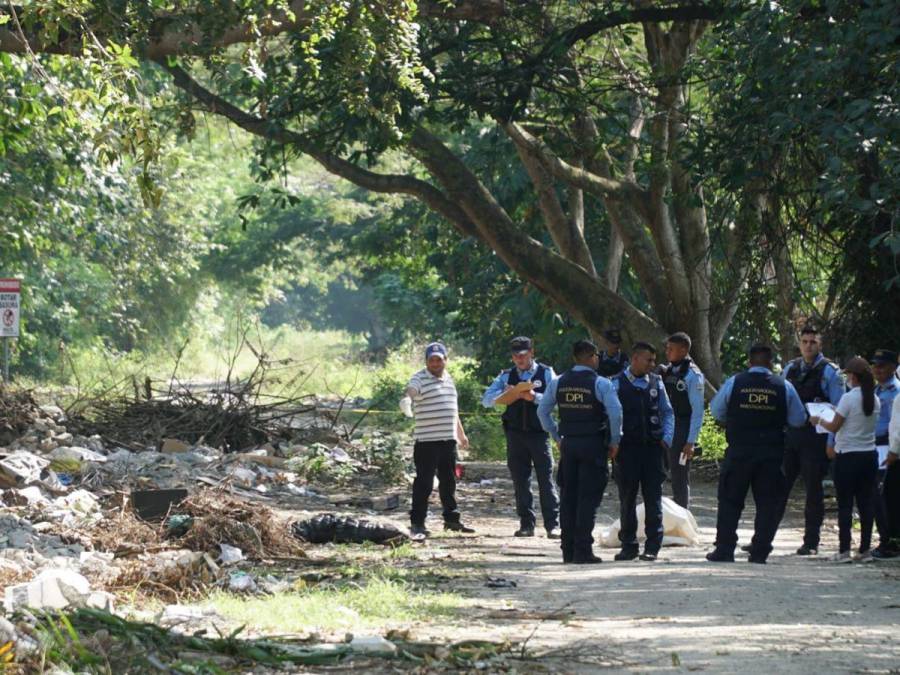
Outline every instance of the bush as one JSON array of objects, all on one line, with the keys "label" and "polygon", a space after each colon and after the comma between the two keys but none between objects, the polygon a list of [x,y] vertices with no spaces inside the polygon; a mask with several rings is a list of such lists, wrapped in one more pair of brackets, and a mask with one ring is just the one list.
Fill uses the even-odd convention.
[{"label": "bush", "polygon": [[704,421],[698,439],[698,443],[702,448],[703,451],[702,458],[709,460],[720,460],[724,458],[727,445],[724,431],[718,424],[712,416],[708,409],[704,414]]},{"label": "bush", "polygon": [[471,415],[463,418],[463,425],[470,442],[468,457],[473,460],[482,461],[506,461],[506,441],[500,418],[495,415]]}]

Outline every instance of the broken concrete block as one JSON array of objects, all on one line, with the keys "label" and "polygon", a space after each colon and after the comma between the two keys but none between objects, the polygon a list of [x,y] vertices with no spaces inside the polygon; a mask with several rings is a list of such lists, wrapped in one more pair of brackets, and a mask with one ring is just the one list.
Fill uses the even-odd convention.
[{"label": "broken concrete block", "polygon": [[85,600],[85,606],[102,610],[111,613],[114,611],[114,597],[112,594],[105,591],[94,591],[89,594]]},{"label": "broken concrete block", "polygon": [[61,609],[71,605],[82,606],[91,594],[90,584],[85,577],[71,570],[61,569],[49,569],[42,572],[31,582],[13,585],[6,588],[4,604],[8,613],[12,613],[18,609],[27,607],[34,609]]}]

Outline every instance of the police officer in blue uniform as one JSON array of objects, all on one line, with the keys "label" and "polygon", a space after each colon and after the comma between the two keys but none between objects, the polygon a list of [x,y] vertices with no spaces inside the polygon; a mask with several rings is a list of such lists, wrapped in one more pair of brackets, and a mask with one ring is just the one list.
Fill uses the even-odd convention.
[{"label": "police officer in blue uniform", "polygon": [[717,534],[714,550],[707,554],[707,560],[715,562],[734,562],[734,551],[737,541],[737,529],[748,489],[752,489],[756,508],[755,531],[748,561],[764,564],[772,549],[772,544],[778,525],[778,510],[784,482],[782,467],[785,445],[785,427],[801,428],[808,423],[806,410],[793,385],[772,373],[772,348],[758,343],[749,350],[749,370],[728,379],[711,402],[710,409],[715,419],[725,425],[728,445],[720,473],[718,497]]},{"label": "police officer in blue uniform", "polygon": [[638,491],[642,493],[645,510],[645,546],[640,558],[647,561],[656,561],[663,538],[662,505],[662,485],[665,479],[665,454],[672,445],[674,432],[674,415],[661,377],[655,371],[656,349],[648,343],[638,342],[632,348],[630,366],[611,381],[622,407],[623,425],[620,449],[615,460],[620,502],[620,531],[621,551],[615,556],[616,560],[632,560],[638,557],[637,520],[636,503]]},{"label": "police officer in blue uniform", "polygon": [[[880,539],[879,546],[871,553],[875,559],[885,559],[897,557],[900,553],[900,465],[896,461],[888,465],[880,465],[878,475],[878,491],[876,498],[875,519]],[[871,362],[876,382],[875,393],[881,403],[880,415],[876,425],[876,445],[879,449],[879,458],[883,461],[888,459],[889,453],[884,452],[889,446],[889,428],[894,400],[900,393],[900,381],[895,372],[898,356],[896,352],[886,349],[879,349],[874,352]]]},{"label": "police officer in blue uniform", "polygon": [[[802,556],[816,555],[820,538],[820,532],[824,516],[824,493],[822,483],[828,468],[826,449],[828,434],[818,434],[812,425],[807,424],[799,428],[788,428],[783,467],[785,478],[784,491],[778,513],[778,523],[782,520],[791,491],[798,476],[802,476],[806,494],[805,515],[805,529],[803,543],[796,553]],[[822,355],[820,335],[815,328],[808,326],[802,329],[800,339],[801,356],[791,361],[785,368],[782,375],[796,390],[802,402],[829,402],[835,406],[845,391],[845,387],[837,366]]]},{"label": "police officer in blue uniform", "polygon": [[[573,345],[574,366],[550,383],[538,407],[538,416],[543,427],[559,445],[561,497],[560,513],[562,558],[564,563],[591,564],[602,562],[592,550],[595,511],[601,500],[607,481],[607,457],[615,457],[618,450],[621,426],[621,407],[609,381],[596,373],[598,354],[594,343],[581,339]],[[558,408],[559,423],[558,427],[551,414],[554,406]]]},{"label": "police officer in blue uniform", "polygon": [[691,339],[685,332],[676,332],[666,340],[666,356],[668,364],[661,365],[659,371],[675,414],[674,438],[668,450],[668,463],[674,501],[685,509],[690,509],[690,489],[689,472],[695,446],[703,423],[705,378],[699,368],[695,365],[690,357]]},{"label": "police officer in blue uniform", "polygon": [[513,535],[517,537],[534,537],[536,519],[531,488],[532,466],[537,477],[543,522],[548,538],[559,539],[559,498],[552,478],[553,462],[547,434],[537,417],[537,407],[544,395],[548,384],[556,377],[553,368],[535,361],[532,340],[524,335],[512,339],[510,346],[514,366],[501,372],[484,393],[482,404],[489,409],[499,402],[507,405],[502,420],[507,442],[507,462],[514,487],[517,514],[520,521],[520,528]]},{"label": "police officer in blue uniform", "polygon": [[629,364],[629,356],[621,350],[622,337],[620,331],[614,328],[610,328],[603,332],[603,338],[606,344],[606,349],[599,352],[599,364],[596,372],[605,377],[611,378],[622,372]]}]

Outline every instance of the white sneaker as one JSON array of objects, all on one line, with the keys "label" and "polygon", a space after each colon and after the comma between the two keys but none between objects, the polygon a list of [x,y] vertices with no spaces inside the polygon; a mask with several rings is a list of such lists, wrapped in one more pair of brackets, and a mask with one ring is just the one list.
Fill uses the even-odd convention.
[{"label": "white sneaker", "polygon": [[851,555],[849,551],[839,552],[834,554],[829,558],[829,562],[838,563],[851,563],[852,561]]},{"label": "white sneaker", "polygon": [[874,560],[872,553],[872,549],[869,549],[864,552],[860,553],[858,552],[853,554],[853,560],[859,562],[870,562]]}]

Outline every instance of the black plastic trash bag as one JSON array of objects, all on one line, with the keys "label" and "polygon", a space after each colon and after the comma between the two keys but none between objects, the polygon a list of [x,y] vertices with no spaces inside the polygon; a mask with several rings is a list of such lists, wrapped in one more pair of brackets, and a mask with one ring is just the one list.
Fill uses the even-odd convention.
[{"label": "black plastic trash bag", "polygon": [[406,534],[393,525],[367,520],[362,520],[347,516],[336,516],[332,514],[321,514],[309,519],[295,522],[292,526],[292,531],[294,536],[304,541],[317,544],[333,542],[338,543],[363,543],[369,541],[380,544],[388,544],[401,543],[409,539]]}]

